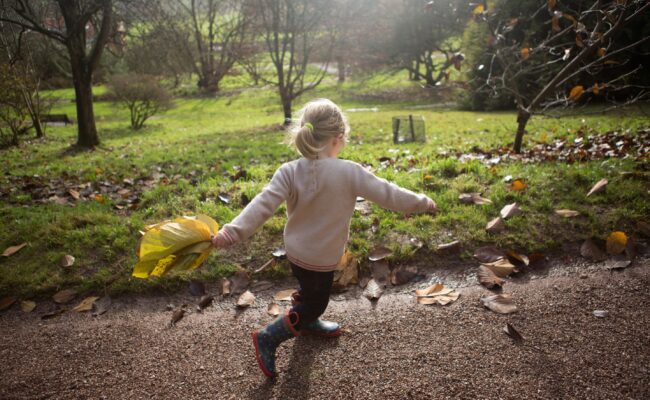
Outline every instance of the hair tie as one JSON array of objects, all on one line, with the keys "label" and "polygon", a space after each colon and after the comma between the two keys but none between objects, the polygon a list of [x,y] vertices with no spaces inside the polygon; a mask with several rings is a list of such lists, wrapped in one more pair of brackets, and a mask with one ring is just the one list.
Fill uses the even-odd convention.
[{"label": "hair tie", "polygon": [[312,124],[308,122],[307,122],[302,126],[307,127],[312,133],[314,130],[314,128]]}]

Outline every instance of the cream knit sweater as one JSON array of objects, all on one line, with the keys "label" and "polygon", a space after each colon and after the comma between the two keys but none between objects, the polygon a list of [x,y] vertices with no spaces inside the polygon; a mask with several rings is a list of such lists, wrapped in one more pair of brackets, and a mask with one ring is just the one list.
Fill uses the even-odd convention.
[{"label": "cream knit sweater", "polygon": [[435,209],[435,203],[426,196],[409,191],[376,176],[357,163],[336,158],[312,159],[301,158],[282,165],[275,173],[270,182],[245,208],[232,222],[223,226],[216,239],[218,247],[226,247],[251,236],[273,214],[283,201],[287,202],[288,219],[284,231],[284,240],[287,257],[292,262],[306,269],[317,271],[333,271],[344,252],[349,233],[350,222],[358,195],[385,208],[404,213],[424,212]]}]

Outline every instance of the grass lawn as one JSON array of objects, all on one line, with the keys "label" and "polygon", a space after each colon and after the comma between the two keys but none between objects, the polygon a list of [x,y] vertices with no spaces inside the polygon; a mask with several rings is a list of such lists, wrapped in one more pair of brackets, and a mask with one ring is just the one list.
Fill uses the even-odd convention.
[{"label": "grass lawn", "polygon": [[[14,255],[0,260],[0,294],[13,294],[25,297],[48,295],[61,288],[73,287],[80,291],[120,293],[152,289],[174,289],[191,277],[210,280],[225,276],[239,267],[256,268],[269,260],[271,251],[281,245],[285,211],[284,205],[250,241],[225,252],[214,252],[202,267],[193,273],[145,281],[131,278],[139,232],[143,226],[174,216],[206,213],[222,224],[229,222],[266,183],[279,165],[298,156],[282,143],[284,135],[277,127],[283,116],[275,91],[266,87],[246,90],[231,89],[217,98],[177,98],[175,108],[150,120],[141,131],[130,131],[127,111],[115,103],[96,101],[95,113],[102,146],[91,152],[68,151],[76,139],[76,126],[48,127],[47,139],[0,151],[2,160],[0,249],[25,242],[29,244]],[[425,97],[408,97],[419,88],[393,76],[347,82],[341,87],[330,81],[297,101],[296,108],[313,97],[329,97],[347,109],[365,109],[347,113],[352,127],[351,141],[340,157],[370,165],[378,175],[437,200],[441,213],[437,217],[422,215],[406,217],[369,205],[354,215],[349,248],[362,259],[373,246],[382,244],[395,249],[394,262],[407,262],[442,243],[460,239],[465,245],[462,257],[469,257],[474,247],[487,242],[524,252],[552,251],[565,242],[592,237],[605,238],[613,229],[633,233],[636,221],[649,219],[647,162],[628,157],[571,163],[503,161],[491,166],[476,160],[461,162],[457,156],[472,151],[498,149],[512,142],[517,118],[513,112],[475,113],[446,108]],[[529,124],[524,147],[564,137],[568,143],[585,133],[595,135],[612,130],[629,130],[633,136],[639,127],[650,127],[647,108],[632,107],[607,114],[578,112],[558,118],[534,117]],[[108,195],[63,204],[34,202],[32,190],[24,185],[32,178],[67,197],[68,189],[82,185],[108,193],[126,187],[140,196],[136,210],[116,209],[120,202]],[[427,144],[392,144],[391,117],[411,113],[424,116],[427,126]],[[504,233],[488,234],[484,229],[487,222],[498,215],[504,205],[517,201],[524,213],[508,220]],[[54,94],[62,99],[52,111],[75,117],[75,104],[69,101],[72,90],[59,90]],[[487,205],[463,205],[457,200],[460,192],[481,192],[493,202]],[[528,188],[513,192],[503,180],[507,175],[524,179]],[[588,198],[584,196],[601,177],[610,180],[605,192]],[[564,220],[553,213],[558,207],[578,210],[582,216]],[[69,253],[77,258],[73,267],[59,267],[59,259]],[[413,255],[410,238],[420,239],[427,246]],[[233,182],[230,178],[241,167],[247,176]],[[287,274],[282,263],[268,274]],[[230,196],[228,204],[219,199],[221,193]],[[378,220],[379,230],[370,228]]]}]

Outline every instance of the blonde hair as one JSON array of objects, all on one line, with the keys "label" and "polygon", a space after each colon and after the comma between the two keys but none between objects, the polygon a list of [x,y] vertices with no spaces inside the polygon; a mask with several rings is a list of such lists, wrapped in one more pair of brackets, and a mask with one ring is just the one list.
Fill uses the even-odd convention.
[{"label": "blonde hair", "polygon": [[314,159],[318,158],[318,154],[325,148],[329,139],[337,137],[343,133],[345,141],[347,139],[350,129],[346,118],[341,109],[335,103],[328,99],[316,99],[307,103],[298,113],[298,117],[289,128],[287,141],[289,145],[296,148],[305,158]]}]

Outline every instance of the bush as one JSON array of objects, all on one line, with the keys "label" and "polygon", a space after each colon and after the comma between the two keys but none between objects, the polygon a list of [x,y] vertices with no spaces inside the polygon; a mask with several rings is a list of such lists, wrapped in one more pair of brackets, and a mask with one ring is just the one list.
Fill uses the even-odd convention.
[{"label": "bush", "polygon": [[130,110],[131,122],[131,127],[136,130],[141,128],[147,119],[156,114],[163,112],[172,107],[172,103],[171,98],[167,90],[161,86],[155,77],[149,75],[135,74],[123,74],[111,77],[107,84],[110,97],[115,99],[123,104]]}]

